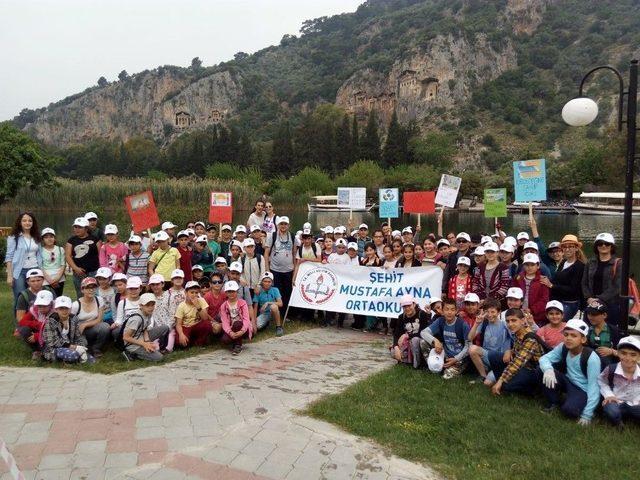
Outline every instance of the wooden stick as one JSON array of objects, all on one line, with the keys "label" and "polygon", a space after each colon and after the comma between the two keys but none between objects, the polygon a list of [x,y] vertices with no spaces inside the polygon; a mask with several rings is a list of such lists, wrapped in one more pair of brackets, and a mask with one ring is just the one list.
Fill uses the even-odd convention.
[{"label": "wooden stick", "polygon": [[390,230],[391,230],[391,217],[388,217],[387,219],[387,223]]},{"label": "wooden stick", "polygon": [[418,213],[417,227],[421,228],[421,215],[422,214]]}]

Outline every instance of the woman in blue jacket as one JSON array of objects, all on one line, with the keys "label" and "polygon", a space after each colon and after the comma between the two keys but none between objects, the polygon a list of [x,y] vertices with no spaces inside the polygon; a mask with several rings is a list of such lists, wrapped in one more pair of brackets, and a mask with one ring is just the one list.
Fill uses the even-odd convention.
[{"label": "woman in blue jacket", "polygon": [[12,287],[14,298],[14,305],[20,293],[27,288],[26,281],[26,274],[28,270],[35,268],[41,269],[42,265],[40,232],[36,218],[32,213],[25,212],[18,215],[15,222],[11,235],[7,240],[7,247],[5,260],[7,275],[7,283]]}]

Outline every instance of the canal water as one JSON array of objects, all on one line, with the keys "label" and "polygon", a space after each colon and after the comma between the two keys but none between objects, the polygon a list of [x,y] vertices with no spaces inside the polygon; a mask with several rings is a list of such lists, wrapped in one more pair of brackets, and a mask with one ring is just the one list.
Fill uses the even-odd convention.
[{"label": "canal water", "polygon": [[[622,217],[613,216],[551,214],[536,214],[535,216],[542,239],[547,243],[560,239],[567,233],[576,234],[585,244],[585,252],[588,257],[592,256],[591,244],[596,235],[601,232],[611,232],[621,249]],[[444,219],[444,231],[466,231],[470,233],[486,232],[491,233],[493,229],[493,219],[487,219],[482,212],[468,212],[446,211]],[[348,225],[349,213],[326,212],[312,213],[301,210],[289,212],[276,211],[277,214],[285,214],[289,216],[293,230],[301,229],[303,222],[310,222],[315,230],[327,225]],[[70,234],[73,220],[77,215],[73,212],[58,212],[43,210],[33,210],[41,227],[49,226],[55,229],[61,239]],[[529,231],[527,214],[510,214],[507,218],[501,219],[505,232],[513,235],[522,230]],[[631,270],[640,276],[640,255],[635,255],[640,247],[640,223],[634,220],[632,231]],[[367,223],[370,229],[380,225],[384,219],[377,218],[377,212],[359,213],[354,212],[352,222],[355,228],[361,223]],[[417,215],[406,214],[398,219],[392,219],[392,228],[399,229],[408,225],[417,226]],[[421,215],[422,232],[436,232],[437,224],[436,215]],[[0,214],[0,226],[9,226],[13,224],[17,212],[2,210]],[[245,223],[250,212],[242,211],[234,211],[234,224]],[[113,219],[122,219],[127,218],[124,211],[113,211]],[[100,221],[104,224],[112,219],[107,218]],[[117,223],[124,223],[123,219]],[[177,220],[169,218],[164,220]]]}]

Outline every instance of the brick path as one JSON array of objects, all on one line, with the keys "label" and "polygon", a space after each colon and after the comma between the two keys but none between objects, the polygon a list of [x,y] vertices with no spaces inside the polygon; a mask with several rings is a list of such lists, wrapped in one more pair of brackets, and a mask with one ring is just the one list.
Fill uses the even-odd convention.
[{"label": "brick path", "polygon": [[[232,357],[228,351],[218,351],[160,366],[109,376],[88,374],[70,369],[0,368],[0,434],[27,479],[187,479],[381,479],[432,479],[438,477],[431,469],[389,455],[372,443],[344,432],[328,424],[294,413],[321,395],[339,391],[346,386],[390,364],[376,338],[358,333],[325,329],[307,331],[248,345],[239,357]],[[12,478],[0,458],[0,480]]]}]

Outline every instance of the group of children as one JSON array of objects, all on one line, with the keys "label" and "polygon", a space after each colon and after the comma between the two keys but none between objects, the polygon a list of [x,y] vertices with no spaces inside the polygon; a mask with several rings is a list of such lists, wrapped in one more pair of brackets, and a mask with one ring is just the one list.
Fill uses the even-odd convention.
[{"label": "group of children", "polygon": [[449,379],[474,370],[495,396],[505,392],[534,395],[541,390],[547,400],[546,413],[558,409],[566,416],[577,419],[580,425],[589,425],[600,403],[605,416],[612,424],[622,427],[626,419],[640,420],[640,340],[632,336],[619,338],[616,327],[607,323],[607,305],[595,300],[585,308],[587,322],[577,317],[564,321],[562,302],[548,301],[545,307],[545,318],[540,327],[528,310],[522,308],[523,291],[513,286],[507,293],[508,306],[503,310],[499,301],[490,298],[481,303],[474,293],[467,294],[463,307],[459,309],[454,298],[432,298],[423,310],[409,294],[401,297],[402,315],[392,321],[394,340],[390,353],[398,362],[411,364],[415,368],[423,368]]}]

